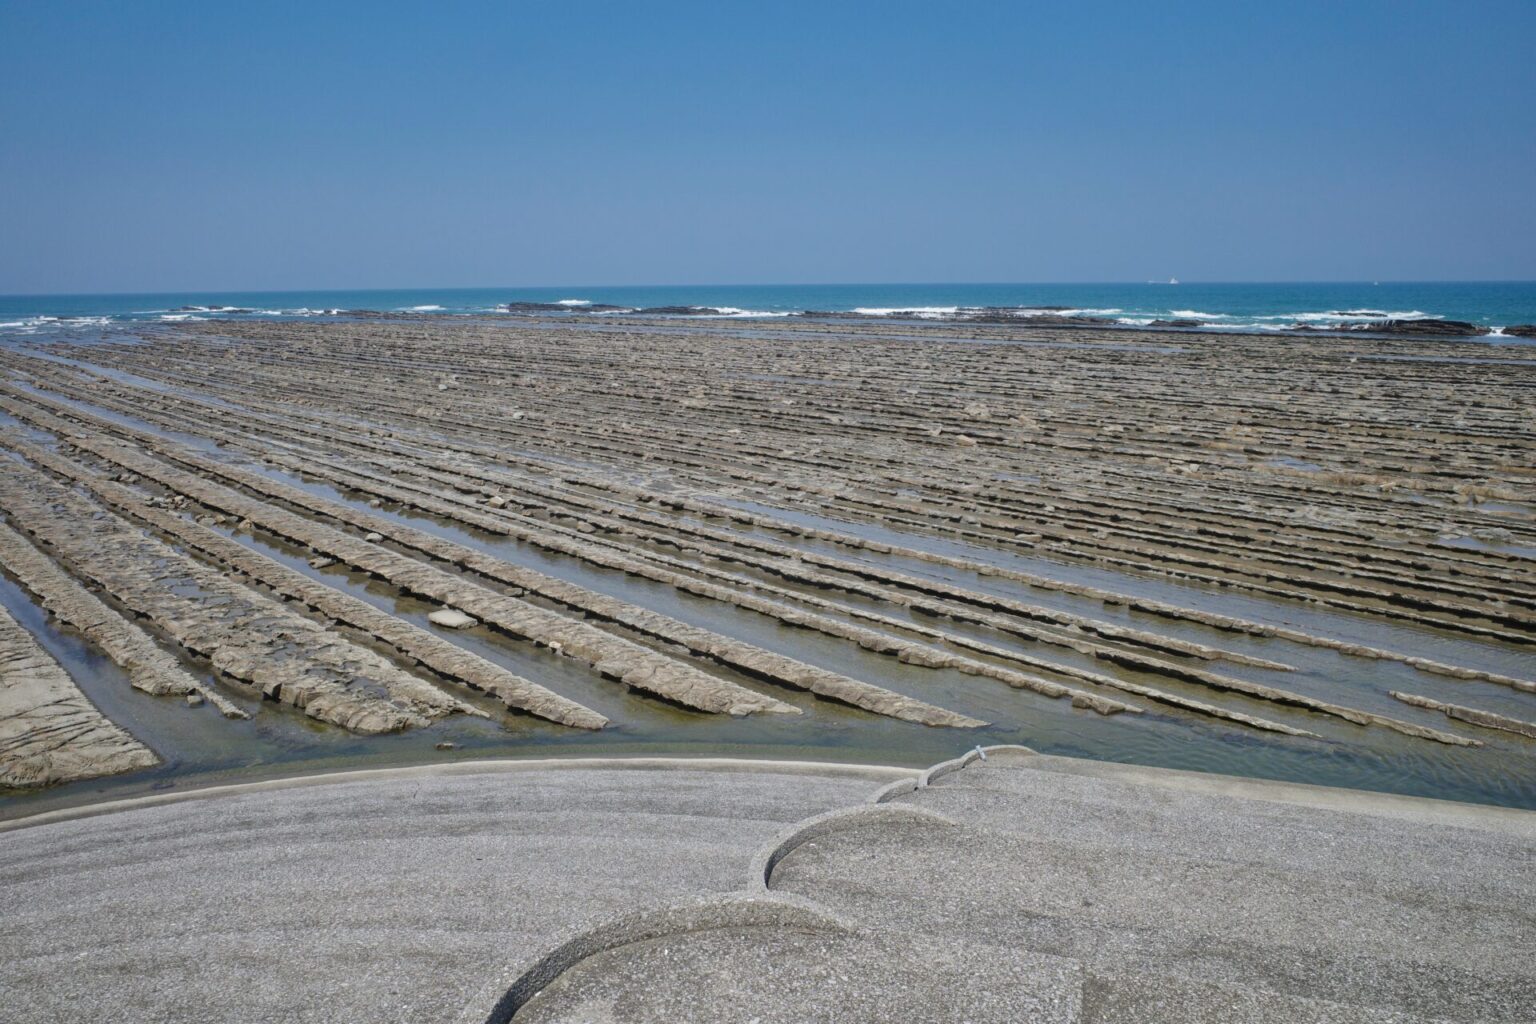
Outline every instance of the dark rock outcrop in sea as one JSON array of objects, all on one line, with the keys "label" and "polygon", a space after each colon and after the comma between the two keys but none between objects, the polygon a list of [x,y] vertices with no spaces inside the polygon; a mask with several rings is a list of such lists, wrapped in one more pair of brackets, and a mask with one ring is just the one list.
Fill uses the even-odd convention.
[{"label": "dark rock outcrop in sea", "polygon": [[1463,321],[1422,318],[1418,319],[1390,320],[1354,326],[1347,329],[1398,336],[1445,336],[1468,337],[1485,335],[1491,332],[1487,327]]},{"label": "dark rock outcrop in sea", "polygon": [[1502,333],[1505,335],[1526,338],[1536,338],[1536,324],[1524,324],[1504,327]]},{"label": "dark rock outcrop in sea", "polygon": [[506,311],[523,313],[542,312],[570,312],[573,308],[557,303],[541,302],[516,301],[507,303],[504,307]]},{"label": "dark rock outcrop in sea", "polygon": [[1190,319],[1156,319],[1145,325],[1152,328],[1199,328],[1206,325],[1201,321]]},{"label": "dark rock outcrop in sea", "polygon": [[642,308],[636,311],[639,315],[697,316],[712,315],[719,315],[723,312],[718,308],[699,306],[659,306]]},{"label": "dark rock outcrop in sea", "polygon": [[637,312],[633,307],[601,303],[594,303],[582,305],[571,305],[562,303],[517,301],[504,304],[503,309],[508,312],[519,313],[592,313]]},{"label": "dark rock outcrop in sea", "polygon": [[1032,313],[1025,315],[1017,311],[1001,310],[984,310],[979,312],[959,315],[954,319],[970,323],[1001,324],[1019,324],[1033,326],[1094,326],[1098,327],[1117,326],[1113,320],[1097,317],[1070,315],[1063,315],[1059,313]]}]

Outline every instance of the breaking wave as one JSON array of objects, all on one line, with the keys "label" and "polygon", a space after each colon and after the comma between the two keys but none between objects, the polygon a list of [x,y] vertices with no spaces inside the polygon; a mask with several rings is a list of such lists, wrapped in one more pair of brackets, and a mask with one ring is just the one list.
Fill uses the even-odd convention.
[{"label": "breaking wave", "polygon": [[905,315],[917,317],[932,318],[955,314],[959,312],[962,307],[954,306],[931,306],[927,307],[855,307],[852,312],[868,316],[882,316]]}]

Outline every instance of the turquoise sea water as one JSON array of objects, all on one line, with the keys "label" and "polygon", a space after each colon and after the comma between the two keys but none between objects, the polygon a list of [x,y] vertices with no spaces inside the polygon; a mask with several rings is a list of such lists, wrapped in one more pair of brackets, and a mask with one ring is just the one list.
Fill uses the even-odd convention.
[{"label": "turquoise sea water", "polygon": [[0,296],[0,333],[16,335],[76,326],[89,327],[118,322],[156,322],[225,316],[252,318],[328,316],[344,310],[405,310],[450,315],[491,312],[513,301],[611,304],[626,307],[685,306],[713,307],[734,318],[774,317],[810,310],[918,311],[918,315],[936,315],[969,307],[1057,307],[1135,327],[1157,318],[1195,319],[1216,329],[1284,330],[1299,324],[1369,323],[1372,319],[1426,317],[1471,321],[1495,329],[1511,325],[1536,323],[1536,282],[1188,283],[1152,282],[1123,284],[918,284],[579,286],[532,288],[419,289],[24,296]]}]

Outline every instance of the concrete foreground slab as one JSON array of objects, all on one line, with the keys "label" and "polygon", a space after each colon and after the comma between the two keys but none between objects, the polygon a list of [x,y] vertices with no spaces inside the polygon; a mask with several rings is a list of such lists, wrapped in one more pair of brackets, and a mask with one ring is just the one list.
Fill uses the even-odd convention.
[{"label": "concrete foreground slab", "polygon": [[996,747],[924,772],[713,760],[506,764],[362,773],[333,784],[258,786],[0,831],[0,958],[7,1020],[229,1021],[690,1022],[1291,1022],[1531,1021],[1536,1003],[1536,813],[1087,762]]},{"label": "concrete foreground slab", "polygon": [[516,761],[482,771],[372,771],[333,785],[255,785],[192,800],[138,801],[132,809],[0,832],[0,1017],[10,1024],[95,1020],[124,1022],[422,1022],[452,1020],[504,963],[545,950],[570,931],[645,905],[738,888],[756,848],[798,819],[859,799],[898,772],[875,769],[647,761],[643,768],[545,764],[518,770]]}]

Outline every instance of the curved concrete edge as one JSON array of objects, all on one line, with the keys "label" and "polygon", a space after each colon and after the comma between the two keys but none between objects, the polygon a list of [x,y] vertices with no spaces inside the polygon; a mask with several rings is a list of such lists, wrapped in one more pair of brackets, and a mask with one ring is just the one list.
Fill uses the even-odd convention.
[{"label": "curved concrete edge", "polygon": [[978,761],[984,762],[994,757],[1002,757],[1005,763],[1019,763],[1019,760],[1042,756],[1036,751],[1026,746],[1011,744],[999,744],[971,748],[959,757],[940,762],[920,772],[913,778],[898,779],[876,790],[867,801],[872,804],[885,804],[903,795],[926,787],[940,777],[962,769]]},{"label": "curved concrete edge", "polygon": [[915,783],[899,779],[877,790],[873,799],[886,800],[921,789],[943,775],[981,764],[1024,765],[1043,771],[1160,787],[1194,794],[1228,796],[1439,825],[1504,832],[1536,839],[1536,811],[1496,805],[1468,803],[1427,797],[1123,763],[1045,754],[1021,745],[1003,744],[974,748],[958,758],[939,763],[919,775]]},{"label": "curved concrete edge", "polygon": [[918,776],[907,778],[901,778],[882,786],[876,790],[868,797],[866,802],[873,805],[884,804],[901,795],[915,791],[918,787]]},{"label": "curved concrete edge", "polygon": [[955,758],[935,764],[918,776],[915,789],[925,788],[944,776],[963,769],[977,762],[985,763],[988,759],[995,756],[1004,758],[1011,763],[1018,757],[1030,758],[1040,756],[1033,749],[1019,745],[1004,744],[988,746],[978,746]]},{"label": "curved concrete edge", "polygon": [[836,934],[852,934],[856,928],[805,899],[762,892],[738,892],[693,899],[682,903],[626,914],[602,923],[578,930],[549,952],[529,962],[509,967],[501,976],[484,987],[456,1018],[456,1024],[505,1024],[536,995],[569,970],[589,957],[635,943],[704,931],[732,928],[782,927]]},{"label": "curved concrete edge", "polygon": [[1469,803],[1436,798],[1159,767],[1151,767],[1037,753],[1030,765],[1038,770],[1163,788],[1194,794],[1233,797],[1344,812],[1425,824],[1503,832],[1520,837],[1536,839],[1536,811],[1498,805]]},{"label": "curved concrete edge", "polygon": [[868,824],[893,821],[906,821],[946,827],[958,827],[958,823],[946,815],[924,808],[903,804],[864,804],[829,811],[798,822],[777,837],[754,856],[749,868],[748,886],[750,891],[768,893],[773,871],[779,862],[797,847],[817,837]]},{"label": "curved concrete edge", "polygon": [[356,782],[541,770],[615,770],[769,772],[793,774],[824,774],[878,781],[911,779],[919,769],[835,762],[709,757],[661,757],[635,756],[505,759],[483,759],[385,768],[349,770],[212,786],[55,809],[12,819],[0,820],[0,832],[173,803],[271,791]]}]

